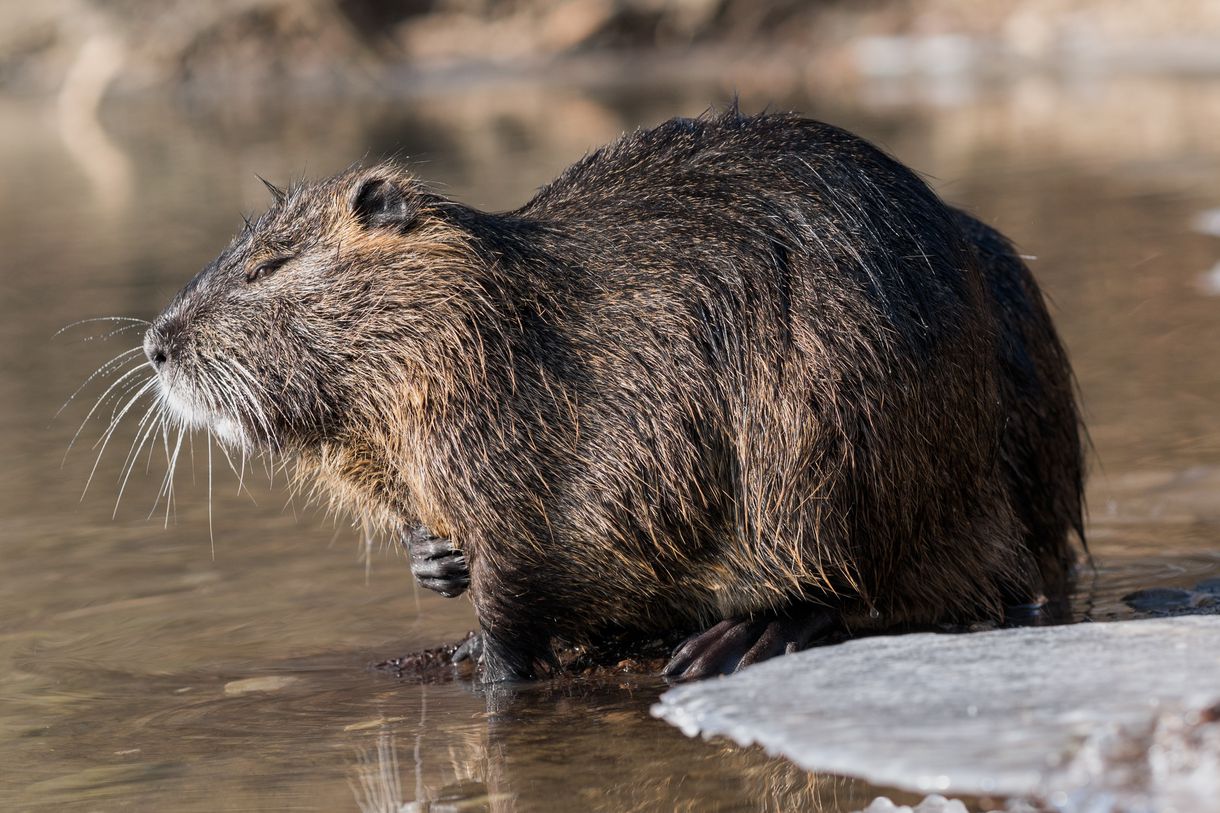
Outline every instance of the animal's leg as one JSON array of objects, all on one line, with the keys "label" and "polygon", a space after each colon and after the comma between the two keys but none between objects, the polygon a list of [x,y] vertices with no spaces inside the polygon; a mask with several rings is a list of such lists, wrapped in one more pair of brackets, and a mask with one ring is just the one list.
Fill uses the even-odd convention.
[{"label": "animal's leg", "polygon": [[558,617],[558,610],[548,603],[548,597],[534,592],[518,578],[519,574],[482,566],[484,562],[475,560],[472,594],[480,628],[465,652],[455,653],[455,657],[477,659],[477,679],[484,683],[494,683],[533,680],[555,668],[557,664],[552,642],[554,627],[551,620]]},{"label": "animal's leg", "polygon": [[470,585],[470,574],[465,555],[448,539],[435,536],[422,525],[404,533],[402,539],[410,557],[412,572],[423,586],[447,597],[455,597],[462,594]]},{"label": "animal's leg", "polygon": [[746,666],[774,657],[803,649],[832,630],[839,622],[838,612],[822,605],[801,603],[777,612],[769,612],[724,620],[705,631],[689,638],[675,652],[662,674],[674,680],[690,680],[734,672]]},{"label": "animal's leg", "polygon": [[541,641],[517,640],[513,637],[504,637],[485,628],[478,633],[474,639],[479,641],[464,657],[478,657],[478,680],[483,683],[496,683],[533,680],[539,678],[539,667],[554,666],[554,657]]}]

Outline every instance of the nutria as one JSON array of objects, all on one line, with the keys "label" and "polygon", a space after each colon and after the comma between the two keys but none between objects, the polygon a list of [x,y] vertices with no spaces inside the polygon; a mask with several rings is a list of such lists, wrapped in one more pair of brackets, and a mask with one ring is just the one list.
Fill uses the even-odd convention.
[{"label": "nutria", "polygon": [[290,453],[337,504],[387,533],[409,536],[417,571],[430,587],[454,595],[469,586],[482,633],[481,672],[485,680],[528,678],[553,663],[556,645],[594,643],[612,634],[703,630],[678,651],[666,672],[688,678],[724,671],[808,645],[829,631],[1001,618],[1006,606],[1062,594],[1070,581],[1073,530],[1081,539],[1082,450],[1069,367],[1035,282],[1004,236],[941,201],[917,175],[872,145],[840,129],[791,114],[743,115],[735,110],[634,132],[583,158],[516,211],[492,215],[434,194],[397,163],[355,168],[324,181],[294,184],[181,292],[149,330],[144,343],[166,402],[185,420],[245,448]]}]

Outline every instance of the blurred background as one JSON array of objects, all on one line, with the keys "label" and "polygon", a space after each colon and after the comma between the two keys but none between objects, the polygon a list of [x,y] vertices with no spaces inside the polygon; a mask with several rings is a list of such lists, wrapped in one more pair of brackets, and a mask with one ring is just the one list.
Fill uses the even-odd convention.
[{"label": "blurred background", "polygon": [[[1217,572],[1220,514],[1220,3],[1204,0],[926,0],[567,0],[220,0],[208,4],[178,0],[3,0],[0,13],[0,809],[343,810],[855,810],[884,789],[798,771],[759,752],[689,741],[646,714],[661,685],[644,676],[613,685],[538,689],[488,698],[460,685],[411,686],[365,668],[372,662],[457,638],[474,624],[468,603],[419,594],[399,554],[298,502],[256,464],[238,494],[238,477],[201,438],[183,452],[172,503],[163,497],[164,452],[127,460],[144,408],[116,378],[139,365],[138,354],[93,372],[141,338],[126,322],[76,322],[97,317],[151,318],[268,198],[256,173],[278,184],[395,154],[445,194],[491,210],[515,207],[572,161],[623,132],[739,99],[745,112],[791,108],[861,133],[921,172],[943,196],[1012,236],[1046,290],[1077,372],[1092,442],[1089,533],[1098,568],[1085,574],[1075,605],[1078,618],[1129,617],[1121,596],[1140,587],[1187,587]],[[93,446],[115,416],[120,427],[107,447]]]}]

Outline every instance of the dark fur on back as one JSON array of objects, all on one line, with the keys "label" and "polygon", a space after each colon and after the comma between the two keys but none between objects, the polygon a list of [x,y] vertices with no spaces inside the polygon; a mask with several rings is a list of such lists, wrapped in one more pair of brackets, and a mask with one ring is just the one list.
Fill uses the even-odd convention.
[{"label": "dark fur on back", "polygon": [[[222,335],[224,350],[198,350],[196,359],[238,353],[254,377],[308,398],[311,408],[276,407],[273,391],[252,392],[269,427],[235,410],[250,443],[291,448],[342,504],[388,528],[420,520],[461,545],[471,564],[472,594],[493,660],[511,674],[530,674],[558,641],[585,642],[615,631],[669,631],[810,600],[836,608],[852,626],[875,626],[998,618],[1006,605],[1066,590],[1072,558],[1068,532],[1081,530],[1082,451],[1068,365],[1034,281],[1002,235],[944,204],[913,172],[854,135],[792,115],[741,116],[735,110],[716,117],[674,120],[627,136],[578,162],[516,212],[479,212],[431,194],[397,166],[382,165],[295,188],[170,308],[182,334],[200,297],[220,297],[249,309],[242,327],[193,327],[197,347]],[[279,245],[313,276],[293,285],[291,262],[258,291],[229,280],[265,245]],[[372,182],[392,184],[405,198],[402,222],[369,224],[356,203]],[[238,349],[256,338],[271,356]]]}]

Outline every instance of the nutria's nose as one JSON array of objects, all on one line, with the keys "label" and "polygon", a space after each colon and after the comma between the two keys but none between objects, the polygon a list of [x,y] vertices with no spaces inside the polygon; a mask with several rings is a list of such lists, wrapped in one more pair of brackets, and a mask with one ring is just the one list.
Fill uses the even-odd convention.
[{"label": "nutria's nose", "polygon": [[169,361],[181,353],[181,345],[184,319],[179,309],[171,308],[162,314],[154,321],[145,334],[143,348],[146,356],[153,367],[158,370]]},{"label": "nutria's nose", "polygon": [[168,359],[167,344],[157,329],[153,327],[146,332],[143,344],[144,351],[149,361],[155,369],[159,369]]}]

